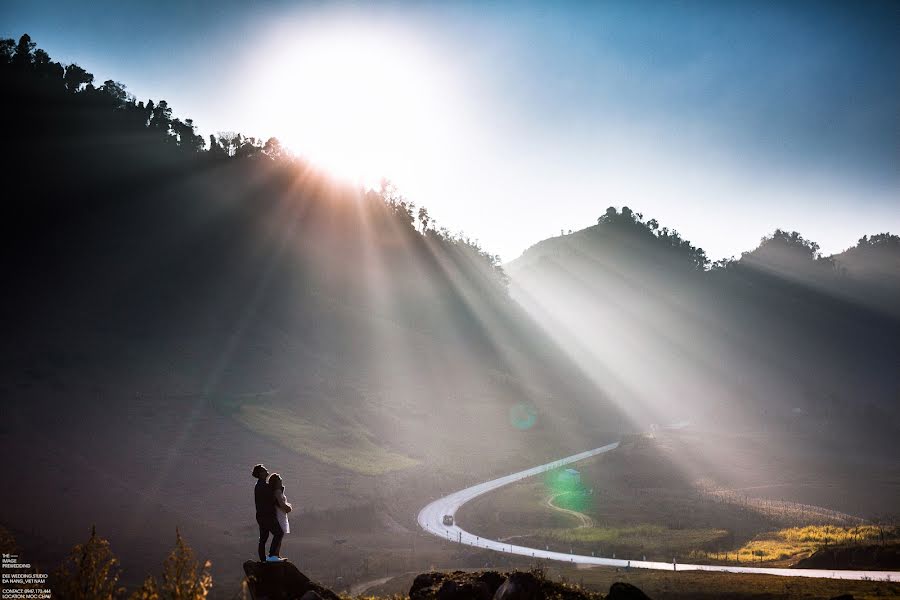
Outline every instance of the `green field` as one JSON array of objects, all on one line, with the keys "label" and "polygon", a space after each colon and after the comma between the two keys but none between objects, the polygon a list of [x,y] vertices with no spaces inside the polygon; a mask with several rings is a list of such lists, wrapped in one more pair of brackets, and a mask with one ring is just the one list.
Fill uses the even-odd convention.
[{"label": "green field", "polygon": [[326,411],[311,414],[315,419],[301,417],[282,400],[276,391],[262,393],[218,398],[215,403],[218,409],[231,417],[250,430],[268,438],[293,451],[326,463],[361,475],[376,476],[407,469],[418,465],[419,461],[384,447],[376,443],[374,435],[360,424],[344,419],[339,421]]},{"label": "green field", "polygon": [[252,431],[271,438],[289,449],[335,466],[364,475],[379,475],[416,466],[418,461],[386,449],[374,443],[368,436],[365,430],[357,426],[322,426],[278,409],[255,405],[243,405],[233,416]]},{"label": "green field", "polygon": [[639,551],[646,553],[667,553],[674,549],[688,549],[702,547],[722,542],[728,537],[728,531],[724,529],[673,529],[653,524],[645,523],[632,526],[616,527],[592,527],[568,529],[547,529],[536,532],[536,537],[576,544],[596,545],[600,548],[616,548],[622,553],[634,555]]},{"label": "green field", "polygon": [[694,485],[694,475],[682,474],[670,462],[672,438],[637,436],[625,441],[615,452],[579,463],[576,470],[554,470],[539,478],[523,481],[474,500],[462,508],[457,519],[470,530],[495,539],[514,538],[521,544],[587,554],[625,558],[671,561],[674,555],[684,561],[741,563],[760,562],[772,566],[796,563],[826,545],[870,543],[879,537],[881,530],[873,525],[835,525],[814,521],[822,516],[807,505],[802,512],[779,507],[776,511],[760,503],[710,496]]}]

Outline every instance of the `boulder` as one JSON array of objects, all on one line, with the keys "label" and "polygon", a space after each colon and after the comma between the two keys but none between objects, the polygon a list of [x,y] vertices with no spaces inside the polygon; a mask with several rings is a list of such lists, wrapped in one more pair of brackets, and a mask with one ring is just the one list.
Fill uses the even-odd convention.
[{"label": "boulder", "polygon": [[319,594],[312,590],[305,593],[299,600],[324,600]]},{"label": "boulder", "polygon": [[541,583],[534,574],[527,572],[519,572],[517,571],[510,574],[504,582],[499,587],[493,597],[494,600],[544,600],[545,596],[543,592]]},{"label": "boulder", "polygon": [[638,588],[628,583],[622,582],[614,582],[610,588],[609,593],[606,597],[606,600],[651,600],[647,595]]},{"label": "boulder", "polygon": [[442,584],[435,596],[436,600],[491,600],[492,595],[485,583],[480,581],[456,581],[452,579],[447,579]]},{"label": "boulder", "polygon": [[[323,600],[340,600],[339,596],[330,590],[311,580],[301,572],[289,561],[268,563],[249,560],[243,564],[249,590],[253,600],[312,600],[317,597]],[[315,596],[305,597],[310,592],[314,592]]]},{"label": "boulder", "polygon": [[448,574],[440,572],[427,572],[416,576],[409,591],[409,596],[410,600],[424,600],[433,598],[437,591],[448,577]]},{"label": "boulder", "polygon": [[492,597],[503,583],[506,579],[506,576],[496,571],[484,571],[477,576],[477,580],[484,583],[487,587]]}]

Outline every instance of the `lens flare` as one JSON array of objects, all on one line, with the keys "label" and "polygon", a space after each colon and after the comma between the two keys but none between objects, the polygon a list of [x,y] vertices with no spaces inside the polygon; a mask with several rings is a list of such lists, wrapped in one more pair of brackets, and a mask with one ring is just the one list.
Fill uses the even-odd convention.
[{"label": "lens flare", "polygon": [[512,426],[517,429],[522,431],[531,429],[537,423],[537,411],[534,406],[522,403],[518,403],[509,409],[509,419]]}]

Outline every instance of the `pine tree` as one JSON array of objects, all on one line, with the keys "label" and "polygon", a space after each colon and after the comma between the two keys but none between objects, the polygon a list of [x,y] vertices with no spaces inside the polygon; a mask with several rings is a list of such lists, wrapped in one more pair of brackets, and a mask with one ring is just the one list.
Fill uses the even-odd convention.
[{"label": "pine tree", "polygon": [[204,600],[212,586],[212,577],[210,573],[211,562],[207,560],[200,568],[192,550],[176,528],[176,545],[164,562],[161,584],[156,597],[150,596],[145,598],[152,600],[159,598],[163,600]]},{"label": "pine tree", "polygon": [[113,600],[120,597],[125,590],[118,583],[120,573],[119,562],[112,553],[109,541],[96,535],[96,527],[92,527],[91,538],[84,544],[76,545],[56,573],[55,596],[68,600]]}]

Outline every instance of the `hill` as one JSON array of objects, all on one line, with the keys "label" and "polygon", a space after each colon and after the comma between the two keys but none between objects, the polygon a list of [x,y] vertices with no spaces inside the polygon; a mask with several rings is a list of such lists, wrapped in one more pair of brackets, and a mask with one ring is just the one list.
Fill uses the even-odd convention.
[{"label": "hill", "polygon": [[225,132],[202,140],[189,119],[178,119],[165,101],[137,101],[116,81],[95,85],[91,74],[77,65],[60,65],[25,37],[0,44],[0,126],[4,131],[4,293],[0,309],[5,328],[0,356],[5,402],[0,448],[7,462],[23,466],[20,487],[0,492],[0,519],[18,533],[27,551],[48,554],[77,540],[93,522],[121,548],[127,573],[141,574],[164,549],[158,533],[178,526],[213,560],[215,576],[225,560],[255,547],[249,469],[260,460],[283,475],[304,537],[286,542],[286,551],[303,556],[303,567],[320,576],[338,566],[349,575],[378,560],[411,560],[416,510],[437,492],[597,445],[630,425],[507,296],[505,276],[496,259],[472,241],[437,228],[425,209],[402,197],[387,181],[376,191],[346,186],[294,158],[277,143]]},{"label": "hill", "polygon": [[720,424],[817,427],[857,434],[852,441],[864,443],[896,432],[900,383],[895,366],[900,355],[900,266],[900,238],[887,233],[861,239],[857,246],[833,257],[820,256],[817,245],[798,234],[779,230],[762,239],[760,246],[738,258],[711,264],[702,251],[676,233],[628,209],[609,208],[594,227],[540,242],[505,267],[511,279],[510,293],[555,339],[574,349],[570,354],[619,404],[656,412],[659,420],[684,418]]},{"label": "hill", "polygon": [[868,519],[895,519],[900,493],[893,475],[900,466],[895,441],[900,430],[900,342],[898,236],[886,233],[862,238],[855,247],[834,256],[821,256],[817,245],[795,232],[776,231],[740,258],[710,264],[701,248],[625,207],[620,210],[610,207],[593,227],[540,242],[505,267],[510,279],[510,294],[545,330],[618,406],[634,420],[648,425],[688,420],[698,448],[673,454],[667,468],[711,479],[712,485],[756,498],[793,501],[845,512]]},{"label": "hill", "polygon": [[117,81],[95,85],[93,75],[78,65],[61,65],[24,36],[0,42],[0,126],[4,131],[3,229],[0,372],[4,396],[0,449],[18,482],[0,491],[0,516],[36,563],[55,561],[94,522],[122,551],[127,577],[139,577],[165,553],[163,532],[180,528],[213,561],[216,580],[229,584],[229,561],[254,551],[249,469],[260,460],[283,475],[302,537],[285,542],[286,552],[316,578],[351,579],[481,559],[416,536],[415,511],[438,494],[611,441],[622,433],[686,418],[718,430],[776,428],[814,442],[779,449],[820,460],[822,446],[888,462],[896,461],[898,324],[896,235],[873,235],[842,255],[823,258],[803,236],[777,231],[740,259],[711,266],[703,250],[633,211],[609,209],[592,228],[539,243],[507,267],[473,240],[451,234],[387,181],[372,191],[347,186],[293,157],[274,137],[265,141],[228,131],[203,139],[190,119],[176,117],[166,101],[138,101]]}]

